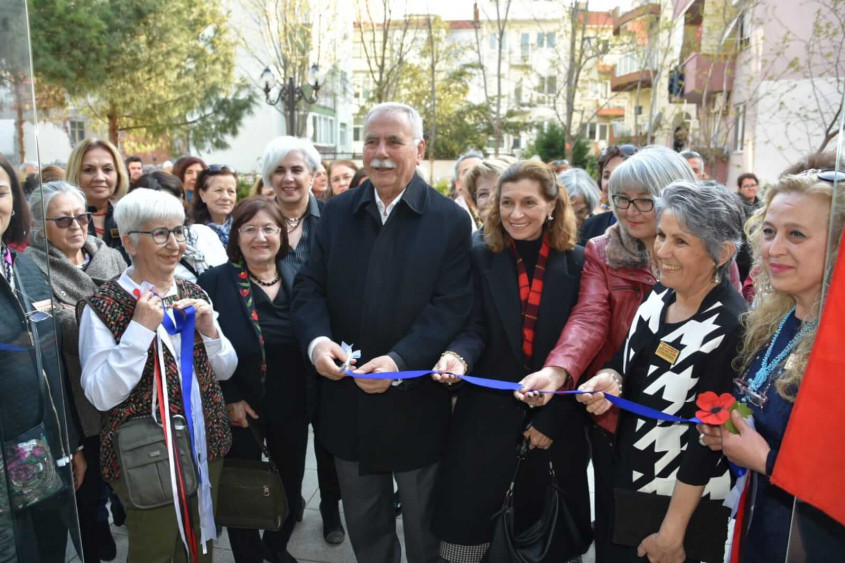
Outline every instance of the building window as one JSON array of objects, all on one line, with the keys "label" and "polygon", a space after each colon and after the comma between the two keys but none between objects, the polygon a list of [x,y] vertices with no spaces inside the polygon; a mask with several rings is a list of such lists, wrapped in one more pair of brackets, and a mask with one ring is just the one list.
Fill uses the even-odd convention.
[{"label": "building window", "polygon": [[71,146],[75,146],[85,138],[85,133],[84,122],[79,120],[70,120],[69,123],[69,134]]},{"label": "building window", "polygon": [[745,122],[746,110],[745,104],[737,104],[735,107],[734,140],[734,151],[744,151]]},{"label": "building window", "polygon": [[601,98],[604,99],[610,98],[611,92],[611,85],[610,81],[601,81]]},{"label": "building window", "polygon": [[556,36],[555,32],[547,32],[549,33],[537,32],[536,47],[539,48],[553,48],[556,43]]},{"label": "building window", "polygon": [[609,128],[608,124],[599,124],[598,129],[598,140],[604,141],[608,141],[608,134]]},{"label": "building window", "polygon": [[357,125],[353,127],[353,142],[360,142],[362,138],[363,127],[359,125]]},{"label": "building window", "polygon": [[643,106],[639,105],[636,105],[635,108],[635,115],[642,115],[643,111]]},{"label": "building window", "polygon": [[[497,39],[498,37],[498,32],[494,32],[489,35],[489,50],[496,50],[498,43]],[[502,51],[507,51],[507,35],[505,32],[502,36]]]},{"label": "building window", "polygon": [[515,87],[514,92],[514,99],[516,104],[521,104],[522,102],[522,96],[523,84],[521,80],[520,80]]},{"label": "building window", "polygon": [[335,121],[334,117],[316,114],[312,114],[312,140],[315,144],[324,145],[334,145],[336,140],[335,133]]},{"label": "building window", "polygon": [[742,11],[738,17],[737,24],[738,41],[741,49],[746,47],[750,44],[751,32],[751,18],[747,11]]},{"label": "building window", "polygon": [[340,147],[344,148],[348,146],[348,125],[345,123],[341,123],[339,129],[339,143]]}]

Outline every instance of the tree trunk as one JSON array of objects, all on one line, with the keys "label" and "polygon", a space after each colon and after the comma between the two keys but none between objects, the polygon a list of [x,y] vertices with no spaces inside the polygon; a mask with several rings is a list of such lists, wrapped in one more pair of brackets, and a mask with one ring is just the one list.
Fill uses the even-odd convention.
[{"label": "tree trunk", "polygon": [[108,125],[108,134],[110,142],[117,147],[119,143],[119,129],[118,118],[116,110],[112,108],[109,111],[107,115]]},{"label": "tree trunk", "polygon": [[26,161],[26,151],[24,131],[24,99],[23,86],[18,79],[13,78],[13,88],[15,100],[16,114],[16,128],[18,151],[21,163]]}]

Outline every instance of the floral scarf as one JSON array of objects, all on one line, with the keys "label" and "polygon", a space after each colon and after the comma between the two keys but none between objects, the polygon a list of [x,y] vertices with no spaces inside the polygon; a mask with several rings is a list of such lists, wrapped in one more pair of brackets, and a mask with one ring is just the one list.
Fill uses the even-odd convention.
[{"label": "floral scarf", "polygon": [[265,342],[262,333],[256,308],[255,307],[251,284],[248,271],[243,260],[232,263],[232,264],[238,272],[237,276],[238,278],[239,293],[248,312],[249,319],[253,326],[257,334],[262,358],[261,371],[261,379],[262,387],[265,381],[267,368],[266,363],[266,356],[264,346]]}]

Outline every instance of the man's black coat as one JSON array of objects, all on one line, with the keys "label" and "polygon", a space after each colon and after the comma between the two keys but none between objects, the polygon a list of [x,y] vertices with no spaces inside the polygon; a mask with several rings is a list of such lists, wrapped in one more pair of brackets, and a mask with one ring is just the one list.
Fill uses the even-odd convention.
[{"label": "man's black coat", "polygon": [[[467,214],[453,202],[438,193],[415,175],[383,226],[379,214],[371,182],[331,199],[325,207],[308,262],[298,275],[294,284],[292,308],[297,335],[303,348],[320,335],[352,344],[363,352],[359,366],[376,357],[389,354],[401,369],[430,369],[466,321],[472,305],[469,251],[471,230]],[[366,394],[349,378],[324,382],[316,424],[321,442],[339,459],[361,462],[361,472],[404,471],[427,466],[440,458],[451,406],[450,397],[442,385],[426,377],[404,382],[380,394]]]}]

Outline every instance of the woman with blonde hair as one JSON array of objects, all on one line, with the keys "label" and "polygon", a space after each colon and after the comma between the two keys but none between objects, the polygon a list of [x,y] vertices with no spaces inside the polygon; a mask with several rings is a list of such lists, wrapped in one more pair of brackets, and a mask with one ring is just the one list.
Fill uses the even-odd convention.
[{"label": "woman with blonde hair", "polygon": [[[67,182],[80,188],[86,196],[88,206],[87,211],[92,214],[92,220],[88,225],[88,234],[100,238],[110,247],[119,249],[123,252],[121,240],[116,222],[113,217],[113,205],[126,194],[129,186],[129,178],[123,161],[117,148],[107,140],[87,137],[74,148],[69,158],[66,173]],[[124,253],[124,258],[128,262],[128,256]]]},{"label": "woman with blonde hair", "polygon": [[[459,374],[470,373],[487,378],[516,382],[543,366],[577,300],[585,251],[576,245],[575,218],[568,195],[560,188],[550,167],[540,162],[522,161],[510,166],[500,175],[484,226],[484,244],[475,244],[471,253],[475,301],[469,321],[441,357],[434,369]],[[565,546],[555,542],[543,561],[579,560],[590,539],[590,509],[587,480],[588,449],[583,415],[575,401],[557,397],[541,408],[532,409],[509,393],[466,385],[459,388],[435,501],[434,532],[441,541],[440,556],[450,562],[480,561],[486,554],[493,535],[493,516],[499,509],[517,464],[517,448],[523,441],[530,450],[522,463],[516,485],[516,532],[527,529],[540,515],[549,478],[550,455],[556,472],[556,484],[562,491],[582,540]],[[451,386],[457,377],[436,375],[432,378]]]},{"label": "woman with blonde hair", "polygon": [[[746,511],[733,547],[742,563],[781,561],[786,559],[794,497],[769,481],[815,339],[821,308],[826,256],[830,254],[829,269],[836,263],[845,217],[845,199],[838,198],[832,211],[833,182],[837,175],[840,186],[845,180],[845,173],[811,170],[801,174],[784,176],[765,193],[761,209],[745,224],[754,257],[756,302],[744,319],[745,333],[741,350],[734,363],[742,375],[735,381],[735,396],[752,410],[754,425],[750,427],[735,411],[731,417],[740,434],[723,431],[720,426],[699,425],[700,441],[714,450],[721,451],[732,462],[751,471],[752,484],[748,490]],[[845,534],[842,527],[810,505],[798,503],[799,527],[808,561],[833,561],[845,551]]]}]

